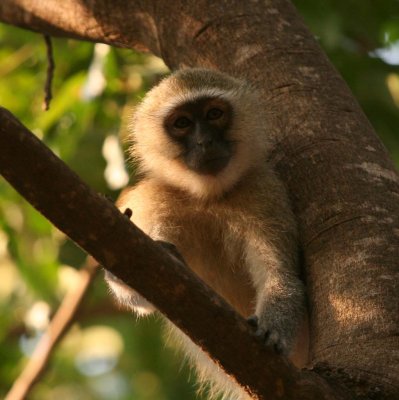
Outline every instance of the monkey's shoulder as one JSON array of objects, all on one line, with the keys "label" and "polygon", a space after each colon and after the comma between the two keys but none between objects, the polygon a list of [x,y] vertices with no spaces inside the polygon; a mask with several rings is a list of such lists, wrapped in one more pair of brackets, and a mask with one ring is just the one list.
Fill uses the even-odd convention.
[{"label": "monkey's shoulder", "polygon": [[231,207],[236,207],[240,209],[244,209],[251,213],[260,214],[272,214],[290,212],[291,208],[287,192],[282,182],[268,164],[263,165],[265,166],[252,171],[233,187],[231,191],[223,198],[221,203]]},{"label": "monkey's shoulder", "polygon": [[188,195],[185,195],[182,191],[151,178],[144,178],[133,186],[127,188],[122,192],[116,206],[122,209],[124,207],[131,207],[134,215],[134,209],[147,209],[152,212],[161,213],[166,212],[166,209],[177,209],[185,204],[190,200]]},{"label": "monkey's shoulder", "polygon": [[245,219],[248,223],[257,221],[257,225],[263,221],[270,222],[270,220],[283,220],[289,223],[292,218],[291,210],[286,192],[282,184],[269,168],[264,168],[247,177],[241,181],[231,190],[219,198],[204,200],[195,198],[190,194],[178,188],[171,186],[152,178],[145,178],[133,187],[126,190],[122,194],[118,204],[121,209],[128,207],[133,210],[133,221],[140,214],[142,218],[153,220],[177,219],[182,220],[189,218],[194,221],[196,215],[204,219],[220,220],[232,223],[238,220],[240,224]]}]

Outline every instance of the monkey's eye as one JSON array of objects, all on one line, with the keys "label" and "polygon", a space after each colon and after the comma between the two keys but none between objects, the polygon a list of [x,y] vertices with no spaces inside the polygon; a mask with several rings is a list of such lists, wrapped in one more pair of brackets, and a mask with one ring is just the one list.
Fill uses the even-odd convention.
[{"label": "monkey's eye", "polygon": [[174,128],[181,129],[185,129],[192,125],[192,121],[188,118],[183,116],[178,118],[177,118],[173,124]]},{"label": "monkey's eye", "polygon": [[212,108],[207,112],[206,117],[209,120],[216,120],[222,117],[224,113],[223,111],[217,108]]}]

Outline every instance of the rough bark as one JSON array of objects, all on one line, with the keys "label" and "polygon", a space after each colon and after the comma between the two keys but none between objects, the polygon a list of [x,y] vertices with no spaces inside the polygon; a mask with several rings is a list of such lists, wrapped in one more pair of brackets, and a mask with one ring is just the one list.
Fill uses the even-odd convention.
[{"label": "rough bark", "polygon": [[199,65],[219,69],[248,79],[259,87],[263,95],[263,102],[257,112],[263,112],[275,145],[271,158],[290,191],[300,226],[308,290],[311,326],[311,363],[318,366],[320,373],[346,385],[363,398],[399,398],[399,287],[398,266],[399,234],[399,178],[385,150],[345,84],[326,58],[288,0],[247,1],[233,0],[138,1],[74,0],[63,1],[3,0],[0,4],[0,20],[49,34],[103,42],[117,46],[149,50],[162,57],[171,68]]}]

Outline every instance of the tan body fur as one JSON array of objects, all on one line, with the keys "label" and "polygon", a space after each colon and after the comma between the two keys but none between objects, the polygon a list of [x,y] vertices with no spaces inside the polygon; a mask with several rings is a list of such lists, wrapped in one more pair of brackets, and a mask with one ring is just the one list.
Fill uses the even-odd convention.
[{"label": "tan body fur", "polygon": [[[173,243],[189,266],[211,287],[222,296],[245,318],[257,314],[259,326],[268,331],[272,343],[277,342],[299,363],[306,361],[306,350],[301,343],[302,356],[292,349],[297,339],[304,306],[303,287],[298,277],[296,224],[284,188],[266,161],[268,146],[262,120],[252,115],[251,107],[257,107],[257,98],[250,86],[217,73],[203,70],[187,70],[174,75],[153,90],[137,111],[133,126],[133,154],[138,160],[145,176],[134,188],[126,190],[119,201],[121,211],[129,208],[133,210],[133,222],[154,239]],[[189,101],[202,93],[211,94],[226,99],[234,105],[234,122],[229,131],[237,143],[232,159],[224,170],[215,176],[199,175],[187,169],[178,156],[179,152],[163,133],[162,120],[174,107],[184,101]],[[228,399],[239,400],[249,399],[244,391],[225,376],[190,340],[175,328],[171,327],[173,334],[197,366],[201,379],[214,381],[214,392],[223,392]],[[109,280],[109,284],[117,298],[140,314],[146,314],[154,310],[153,306],[121,282]]]}]

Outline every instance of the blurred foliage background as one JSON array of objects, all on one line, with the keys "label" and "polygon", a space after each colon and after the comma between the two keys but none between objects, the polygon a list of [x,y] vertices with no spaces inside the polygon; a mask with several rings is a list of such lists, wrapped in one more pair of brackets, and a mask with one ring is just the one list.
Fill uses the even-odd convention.
[{"label": "blurred foliage background", "polygon": [[[47,65],[46,50],[41,35],[0,24],[0,105],[10,110],[97,191],[115,199],[131,173],[124,165],[119,139],[123,139],[123,116],[167,70],[160,60],[152,56],[114,48],[69,40],[53,39],[56,67],[53,86],[54,96],[49,112],[42,112],[43,90]],[[181,367],[180,356],[165,347],[160,335],[161,323],[156,317],[138,321],[131,315],[117,309],[109,298],[100,272],[75,322],[53,356],[46,373],[34,388],[29,398],[34,400],[61,399],[174,400],[195,398],[195,383],[188,370]],[[85,259],[84,253],[26,203],[4,180],[0,178],[0,397],[4,396],[23,368],[37,341],[67,291],[75,285],[77,274]],[[345,79],[397,164],[399,159],[399,0],[385,0],[379,3],[369,0],[295,0],[296,6],[330,58]]]}]

